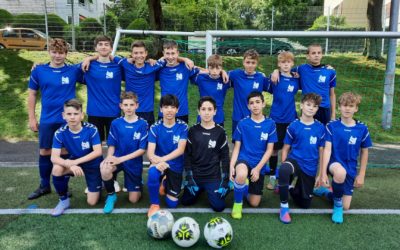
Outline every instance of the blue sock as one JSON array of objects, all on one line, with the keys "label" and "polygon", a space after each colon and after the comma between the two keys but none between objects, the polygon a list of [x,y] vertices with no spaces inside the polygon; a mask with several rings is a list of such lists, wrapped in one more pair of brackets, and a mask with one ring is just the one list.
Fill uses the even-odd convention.
[{"label": "blue sock", "polygon": [[334,181],[332,181],[333,195],[332,194],[333,198],[334,204],[336,207],[341,207],[342,205],[342,199],[344,191],[344,183],[337,183]]},{"label": "blue sock", "polygon": [[67,191],[68,193],[68,179],[65,178],[65,176],[53,176],[53,184],[60,198],[60,200],[64,200],[68,198]]},{"label": "blue sock", "polygon": [[150,167],[148,173],[148,188],[150,199],[150,203],[159,205],[160,204],[159,193],[160,180],[161,172],[154,167]]},{"label": "blue sock", "polygon": [[50,187],[50,179],[53,166],[52,162],[51,161],[51,156],[49,155],[47,156],[39,155],[39,167],[40,179],[40,183],[42,187]]},{"label": "blue sock", "polygon": [[243,201],[243,197],[246,190],[246,184],[238,184],[235,180],[234,185],[234,202],[237,203],[242,203]]},{"label": "blue sock", "polygon": [[167,195],[165,199],[167,207],[170,208],[176,208],[178,205],[178,200],[175,201],[170,199]]}]

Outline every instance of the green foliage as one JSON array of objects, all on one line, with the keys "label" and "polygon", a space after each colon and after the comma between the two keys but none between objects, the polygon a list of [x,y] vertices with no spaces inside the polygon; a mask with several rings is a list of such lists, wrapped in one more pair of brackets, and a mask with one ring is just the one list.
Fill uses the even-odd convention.
[{"label": "green foliage", "polygon": [[[112,37],[115,35],[117,27],[118,27],[118,19],[116,15],[112,12],[111,11],[107,11],[105,16],[106,18],[106,27],[107,35]],[[103,26],[104,20],[104,16],[100,17],[100,22]]]},{"label": "green foliage", "polygon": [[[46,32],[45,25],[45,16],[43,15],[31,14],[21,14],[15,16],[12,25],[14,27],[18,27],[31,28],[39,30],[43,32],[44,33]],[[60,17],[54,14],[48,14],[48,18],[49,36],[54,38],[57,37],[63,37],[64,33],[64,26],[66,26],[67,25],[65,21]]]},{"label": "green foliage", "polygon": [[13,15],[11,13],[4,9],[0,9],[0,28],[2,28],[12,23],[13,21]]},{"label": "green foliage", "polygon": [[80,21],[79,25],[81,29],[82,32],[101,32],[103,31],[103,27],[102,26],[98,21],[97,19],[93,18],[87,18],[81,21]]},{"label": "green foliage", "polygon": [[[328,17],[323,15],[321,16],[320,16],[315,20],[313,24],[309,30],[325,30],[327,29]],[[330,18],[329,23],[330,21],[330,29],[333,28],[339,29],[340,28],[345,28],[346,26],[345,17],[341,16],[335,16],[331,15]]]},{"label": "green foliage", "polygon": [[136,30],[147,30],[149,29],[149,25],[145,19],[143,18],[138,18],[134,20],[128,25],[127,29]]}]

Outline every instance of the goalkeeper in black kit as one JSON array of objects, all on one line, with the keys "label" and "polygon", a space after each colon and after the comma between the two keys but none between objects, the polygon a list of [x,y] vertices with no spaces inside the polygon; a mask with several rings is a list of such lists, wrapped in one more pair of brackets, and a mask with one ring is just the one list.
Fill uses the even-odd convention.
[{"label": "goalkeeper in black kit", "polygon": [[185,206],[191,205],[195,203],[200,195],[204,190],[207,194],[208,200],[211,207],[214,211],[220,212],[225,209],[225,198],[229,190],[229,149],[225,130],[212,120],[216,113],[216,102],[212,97],[206,96],[200,99],[198,103],[198,112],[201,118],[201,122],[192,126],[189,130],[187,143],[184,156],[185,162],[184,168],[185,170],[185,186],[183,195],[180,202]]}]

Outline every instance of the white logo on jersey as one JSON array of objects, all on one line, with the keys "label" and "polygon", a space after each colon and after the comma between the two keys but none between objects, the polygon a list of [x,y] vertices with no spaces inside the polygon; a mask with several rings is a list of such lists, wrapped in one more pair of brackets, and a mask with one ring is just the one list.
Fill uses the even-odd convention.
[{"label": "white logo on jersey", "polygon": [[183,79],[183,77],[182,73],[176,73],[176,80],[178,81]]},{"label": "white logo on jersey", "polygon": [[287,92],[293,92],[294,90],[294,86],[290,85],[288,85]]},{"label": "white logo on jersey", "polygon": [[259,87],[259,83],[258,82],[254,82],[253,85],[253,89],[258,89]]},{"label": "white logo on jersey", "polygon": [[217,90],[222,90],[223,86],[222,83],[218,83],[217,86]]},{"label": "white logo on jersey", "polygon": [[89,149],[90,147],[90,146],[89,142],[82,142],[81,144],[82,150]]},{"label": "white logo on jersey", "polygon": [[179,141],[180,140],[180,136],[179,135],[175,136],[174,134],[173,139],[173,144],[177,144]]},{"label": "white logo on jersey", "polygon": [[261,132],[260,140],[262,141],[265,140],[265,141],[268,140],[268,133],[265,133]]},{"label": "white logo on jersey", "polygon": [[133,139],[134,140],[139,140],[141,135],[141,133],[139,132],[134,132]]},{"label": "white logo on jersey", "polygon": [[106,74],[106,79],[113,79],[113,72],[111,72],[107,71]]},{"label": "white logo on jersey", "polygon": [[208,143],[208,148],[215,148],[216,144],[216,141],[214,141],[210,139]]},{"label": "white logo on jersey", "polygon": [[357,138],[355,137],[350,136],[348,144],[351,145],[355,145],[357,140]]},{"label": "white logo on jersey", "polygon": [[69,84],[69,77],[62,77],[61,80],[62,85],[67,84]]},{"label": "white logo on jersey", "polygon": [[311,145],[316,144],[317,140],[317,137],[310,136],[310,143]]},{"label": "white logo on jersey", "polygon": [[327,76],[320,75],[318,81],[320,83],[325,83],[326,77]]}]

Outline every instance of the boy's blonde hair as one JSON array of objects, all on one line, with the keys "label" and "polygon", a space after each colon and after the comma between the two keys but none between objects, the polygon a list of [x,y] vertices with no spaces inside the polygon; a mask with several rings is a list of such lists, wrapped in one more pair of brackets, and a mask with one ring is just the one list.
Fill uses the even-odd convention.
[{"label": "boy's blonde hair", "polygon": [[246,51],[243,56],[243,60],[245,60],[247,58],[253,59],[254,60],[259,61],[259,55],[257,51],[253,49],[250,49]]},{"label": "boy's blonde hair", "polygon": [[222,65],[223,61],[221,56],[216,54],[209,56],[207,60],[207,63],[208,67],[216,68],[218,67],[222,67]]},{"label": "boy's blonde hair", "polygon": [[339,98],[339,105],[345,105],[355,104],[357,107],[361,102],[362,97],[358,94],[351,92],[344,92]]},{"label": "boy's blonde hair", "polygon": [[121,94],[120,99],[121,104],[123,101],[124,100],[128,99],[132,100],[136,103],[138,103],[138,99],[137,95],[133,92],[129,91],[127,92],[123,91]]},{"label": "boy's blonde hair", "polygon": [[278,62],[289,61],[295,62],[294,61],[294,57],[293,53],[292,53],[288,51],[284,51],[280,53],[279,53],[277,58],[278,60]]},{"label": "boy's blonde hair", "polygon": [[63,53],[67,53],[68,51],[68,46],[67,42],[63,39],[59,38],[53,38],[55,39],[51,39],[49,43],[49,51],[54,51]]}]

